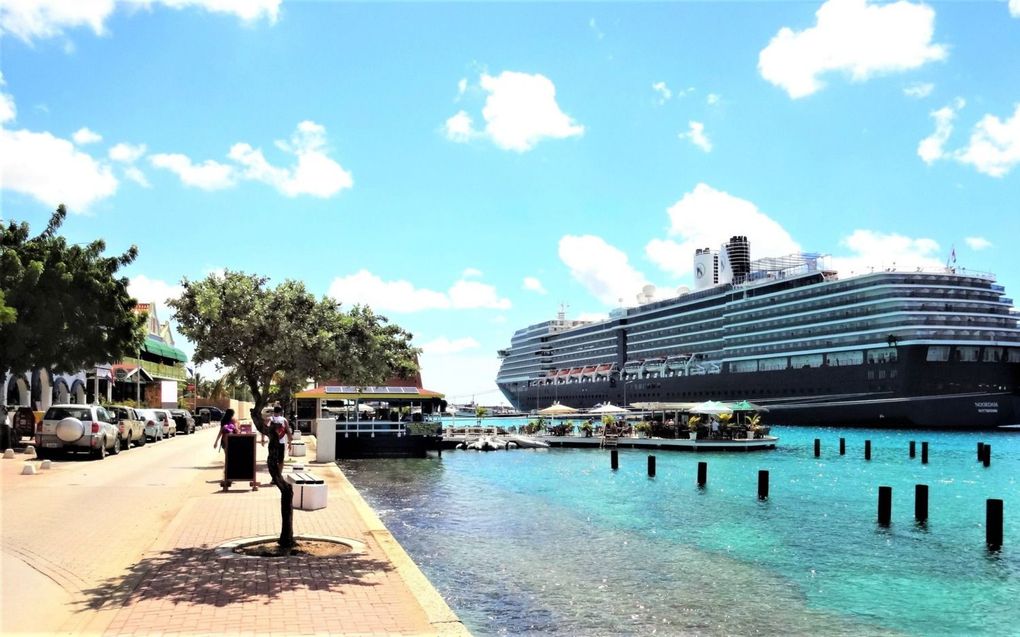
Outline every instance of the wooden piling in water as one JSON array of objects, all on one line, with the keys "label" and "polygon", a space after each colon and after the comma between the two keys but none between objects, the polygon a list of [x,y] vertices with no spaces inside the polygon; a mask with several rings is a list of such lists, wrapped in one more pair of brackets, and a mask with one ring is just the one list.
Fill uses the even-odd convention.
[{"label": "wooden piling in water", "polygon": [[617,470],[619,466],[618,455],[618,450],[614,448],[615,449],[611,449],[611,470]]},{"label": "wooden piling in water", "polygon": [[1003,541],[1003,500],[999,499],[988,499],[986,502],[986,540],[989,550],[997,551],[1001,548]]},{"label": "wooden piling in water", "polygon": [[929,449],[927,441],[923,441],[921,447],[921,464],[928,464],[928,449]]},{"label": "wooden piling in water", "polygon": [[984,467],[989,467],[991,459],[991,444],[984,444],[982,451],[983,453],[982,458],[982,462]]},{"label": "wooden piling in water", "polygon": [[984,442],[977,442],[977,462],[983,462],[984,446]]},{"label": "wooden piling in water", "polygon": [[815,440],[814,438],[814,454],[815,458],[820,457],[821,443],[820,439],[816,438]]},{"label": "wooden piling in water", "polygon": [[878,523],[884,526],[888,526],[891,520],[892,498],[892,487],[888,486],[880,486],[878,493]]},{"label": "wooden piling in water", "polygon": [[864,454],[865,460],[871,460],[871,441],[866,439],[864,449]]},{"label": "wooden piling in water", "polygon": [[915,487],[915,520],[922,523],[927,521],[928,515],[928,499],[929,489],[927,485],[917,484]]},{"label": "wooden piling in water", "polygon": [[841,455],[845,455],[846,449],[845,438],[840,437],[839,442],[839,454]]},{"label": "wooden piling in water", "polygon": [[707,482],[707,462],[702,461],[698,463],[697,483],[699,487],[705,486]]},{"label": "wooden piling in water", "polygon": [[649,455],[647,462],[647,471],[649,477],[655,477],[656,473],[656,457],[653,455]]},{"label": "wooden piling in water", "polygon": [[916,456],[916,445],[915,441],[911,440],[909,443],[909,457],[911,458],[915,458]]},{"label": "wooden piling in water", "polygon": [[759,500],[766,500],[769,496],[769,472],[766,470],[758,470],[758,477],[757,491]]}]

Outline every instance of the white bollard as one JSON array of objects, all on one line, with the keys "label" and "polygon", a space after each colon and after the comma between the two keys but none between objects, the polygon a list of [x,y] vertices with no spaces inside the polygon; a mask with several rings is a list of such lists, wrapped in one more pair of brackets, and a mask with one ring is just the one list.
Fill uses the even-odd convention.
[{"label": "white bollard", "polygon": [[295,464],[291,466],[291,470],[294,471],[303,471],[304,469],[304,465],[300,463],[295,463]]},{"label": "white bollard", "polygon": [[40,469],[50,469],[52,466],[52,461],[48,459],[44,459],[40,464]]},{"label": "white bollard", "polygon": [[12,459],[16,456],[14,450],[9,448],[10,449],[6,449],[3,453],[3,458],[6,459]]},{"label": "white bollard", "polygon": [[33,445],[27,445],[25,449],[25,454],[28,455],[34,456],[36,455],[36,451]]},{"label": "white bollard", "polygon": [[26,462],[23,466],[21,473],[23,475],[36,475],[36,469],[34,465],[30,463]]}]

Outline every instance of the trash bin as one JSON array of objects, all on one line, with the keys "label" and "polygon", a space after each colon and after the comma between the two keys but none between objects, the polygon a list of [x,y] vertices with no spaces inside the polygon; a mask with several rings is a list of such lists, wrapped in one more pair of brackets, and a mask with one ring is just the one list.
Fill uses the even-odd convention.
[{"label": "trash bin", "polygon": [[248,482],[253,491],[258,489],[258,483],[256,479],[256,435],[249,433],[226,434],[224,465],[224,476],[220,484],[223,490],[227,490],[233,482]]}]

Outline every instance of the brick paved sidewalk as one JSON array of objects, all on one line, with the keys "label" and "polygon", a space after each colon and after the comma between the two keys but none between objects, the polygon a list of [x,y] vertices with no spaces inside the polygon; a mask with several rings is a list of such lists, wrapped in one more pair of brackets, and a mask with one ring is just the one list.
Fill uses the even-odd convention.
[{"label": "brick paved sidewalk", "polygon": [[[330,558],[296,557],[261,559],[222,556],[214,547],[231,540],[280,533],[279,494],[265,470],[265,448],[259,448],[259,479],[265,486],[254,493],[236,484],[227,492],[221,492],[222,459],[210,450],[209,468],[201,469],[204,481],[129,575],[107,581],[86,593],[94,602],[106,602],[86,631],[115,635],[174,635],[197,634],[234,635],[468,635],[467,631],[335,464],[306,463],[305,467],[326,480],[329,492],[327,508],[309,512],[294,510],[294,534],[338,536],[364,543],[364,551]],[[314,446],[307,458],[314,459]]]}]

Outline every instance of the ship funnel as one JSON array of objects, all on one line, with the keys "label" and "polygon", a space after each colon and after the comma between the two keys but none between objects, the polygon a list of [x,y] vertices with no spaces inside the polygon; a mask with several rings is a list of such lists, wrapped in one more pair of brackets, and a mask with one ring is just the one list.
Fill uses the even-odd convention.
[{"label": "ship funnel", "polygon": [[718,255],[707,248],[696,250],[694,258],[694,285],[695,291],[707,289],[713,286],[718,282],[719,270]]}]

